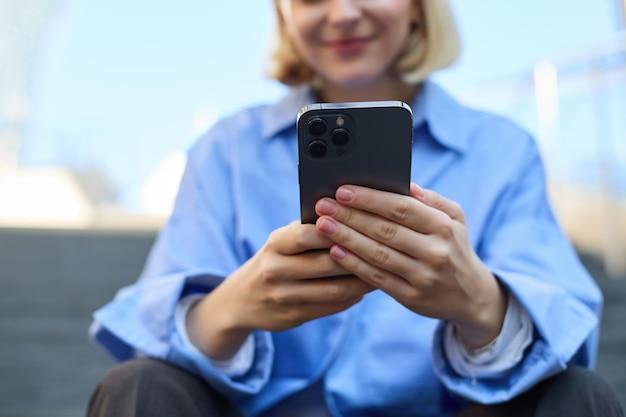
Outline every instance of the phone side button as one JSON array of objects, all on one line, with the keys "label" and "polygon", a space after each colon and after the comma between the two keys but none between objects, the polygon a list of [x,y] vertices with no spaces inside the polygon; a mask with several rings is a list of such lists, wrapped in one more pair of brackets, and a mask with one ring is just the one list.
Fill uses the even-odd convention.
[{"label": "phone side button", "polygon": [[300,180],[301,172],[300,165],[298,162],[298,184],[300,184]]}]

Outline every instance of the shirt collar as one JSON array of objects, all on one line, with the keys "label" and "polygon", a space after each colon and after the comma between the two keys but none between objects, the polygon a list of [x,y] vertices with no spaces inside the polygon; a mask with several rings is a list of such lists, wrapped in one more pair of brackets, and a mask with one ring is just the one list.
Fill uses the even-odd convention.
[{"label": "shirt collar", "polygon": [[[411,104],[414,130],[426,124],[435,140],[444,146],[462,153],[467,150],[472,131],[476,127],[477,117],[471,117],[472,111],[464,107],[434,82],[427,80],[422,85],[421,89]],[[296,87],[292,87],[287,95],[275,104],[266,108],[262,118],[262,136],[268,140],[276,137],[285,130],[290,128],[295,129],[296,115],[302,107],[315,102],[315,95],[309,84]]]}]

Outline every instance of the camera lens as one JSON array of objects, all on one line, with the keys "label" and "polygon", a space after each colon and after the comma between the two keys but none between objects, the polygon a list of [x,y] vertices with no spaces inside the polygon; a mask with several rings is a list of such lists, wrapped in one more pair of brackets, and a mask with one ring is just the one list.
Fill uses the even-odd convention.
[{"label": "camera lens", "polygon": [[323,135],[326,131],[326,124],[324,120],[320,118],[315,118],[311,120],[310,120],[308,124],[308,128],[311,135],[319,137],[319,136]]},{"label": "camera lens", "polygon": [[327,151],[327,146],[325,142],[321,140],[313,140],[308,146],[308,148],[309,154],[315,158],[321,158],[325,156]]},{"label": "camera lens", "polygon": [[348,143],[349,139],[349,132],[344,129],[340,128],[333,130],[332,136],[332,140],[334,144],[338,146],[342,146]]}]

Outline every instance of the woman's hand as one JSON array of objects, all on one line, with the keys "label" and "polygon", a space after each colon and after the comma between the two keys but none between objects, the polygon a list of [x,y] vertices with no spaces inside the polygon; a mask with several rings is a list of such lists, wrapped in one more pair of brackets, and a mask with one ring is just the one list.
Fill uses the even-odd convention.
[{"label": "woman's hand", "polygon": [[331,259],[329,249],[333,242],[319,233],[313,225],[295,221],[272,232],[264,246],[251,258],[193,308],[187,316],[187,329],[192,343],[213,359],[228,359],[237,351],[249,333],[254,329],[280,331],[297,326],[308,321],[345,310],[375,288],[351,274]]},{"label": "woman's hand", "polygon": [[336,199],[325,198],[318,201],[316,211],[319,216],[316,228],[335,243],[330,252],[333,259],[340,265],[366,282],[382,290],[416,313],[453,322],[465,344],[471,349],[486,345],[499,334],[506,309],[506,294],[493,275],[477,256],[469,241],[462,208],[456,203],[428,190],[423,190],[412,183],[410,197],[357,186],[342,186],[337,190]]}]

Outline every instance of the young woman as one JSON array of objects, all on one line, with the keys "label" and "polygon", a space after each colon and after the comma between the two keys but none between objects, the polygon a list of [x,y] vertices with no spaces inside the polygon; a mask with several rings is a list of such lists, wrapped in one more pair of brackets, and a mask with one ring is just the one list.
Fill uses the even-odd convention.
[{"label": "young woman", "polygon": [[[535,142],[525,132],[503,118],[465,108],[427,78],[434,71],[452,63],[458,54],[457,32],[445,0],[276,0],[279,41],[273,57],[275,78],[293,87],[287,97],[274,105],[249,108],[221,121],[192,147],[173,214],[156,241],[141,278],[96,313],[91,335],[118,360],[128,360],[108,373],[91,398],[89,414],[95,416],[380,416],[505,415],[619,415],[620,411],[604,382],[583,367],[594,364],[602,297],[555,220],[546,195],[544,170]],[[299,108],[314,101],[337,102],[395,99],[410,103],[415,117],[411,196],[402,196],[348,184],[339,188],[334,199],[321,199],[315,208],[320,217],[315,225],[300,225],[295,120]]]}]

